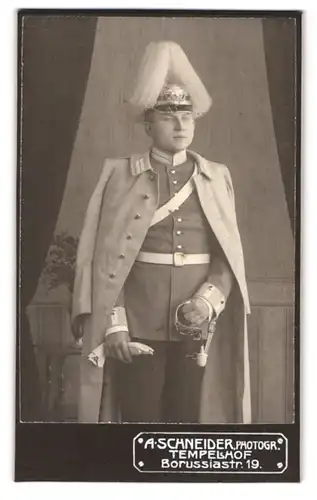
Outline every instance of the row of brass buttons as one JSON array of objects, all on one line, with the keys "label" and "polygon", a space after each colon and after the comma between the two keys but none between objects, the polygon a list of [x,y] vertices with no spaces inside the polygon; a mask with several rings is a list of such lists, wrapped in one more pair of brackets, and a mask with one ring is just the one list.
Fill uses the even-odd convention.
[{"label": "row of brass buttons", "polygon": [[[138,212],[136,215],[135,213],[134,219],[138,220],[142,217],[141,216]],[[113,272],[109,274],[109,276],[111,279],[115,278],[116,274]],[[132,239],[132,235],[130,234],[129,233],[126,237],[127,240],[131,240]],[[143,197],[146,200],[150,198],[148,194],[144,194]],[[119,257],[119,259],[125,259],[125,255],[124,254],[120,254]]]}]

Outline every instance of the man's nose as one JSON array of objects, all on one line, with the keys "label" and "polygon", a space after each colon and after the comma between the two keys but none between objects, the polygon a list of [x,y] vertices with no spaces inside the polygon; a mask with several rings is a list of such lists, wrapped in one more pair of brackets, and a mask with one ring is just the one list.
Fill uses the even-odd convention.
[{"label": "man's nose", "polygon": [[183,130],[184,128],[184,123],[181,117],[175,117],[175,129],[178,130]]}]

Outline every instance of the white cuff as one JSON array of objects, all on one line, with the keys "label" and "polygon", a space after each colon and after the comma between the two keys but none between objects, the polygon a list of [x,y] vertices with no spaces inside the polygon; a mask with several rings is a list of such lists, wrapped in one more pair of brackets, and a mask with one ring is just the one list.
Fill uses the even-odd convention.
[{"label": "white cuff", "polygon": [[210,283],[204,283],[194,295],[196,297],[200,297],[208,301],[211,305],[215,313],[217,318],[225,308],[226,302],[225,297],[221,291],[215,286]]},{"label": "white cuff", "polygon": [[110,325],[108,329],[106,330],[105,337],[106,337],[111,334],[120,331],[128,331],[128,327],[126,313],[125,308],[121,306],[118,306],[113,308],[110,318]]},{"label": "white cuff", "polygon": [[125,325],[118,325],[111,327],[107,329],[105,334],[105,338],[113,333],[119,332],[120,331],[124,331],[128,332],[128,327]]}]

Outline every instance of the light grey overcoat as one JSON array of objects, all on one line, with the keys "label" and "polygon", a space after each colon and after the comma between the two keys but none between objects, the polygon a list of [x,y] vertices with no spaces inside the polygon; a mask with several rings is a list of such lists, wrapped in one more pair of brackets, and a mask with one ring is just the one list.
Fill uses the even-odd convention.
[{"label": "light grey overcoat", "polygon": [[[158,206],[158,185],[157,174],[151,170],[149,152],[141,155],[134,155],[128,158],[107,159],[97,185],[89,203],[84,222],[78,249],[73,299],[72,319],[81,314],[88,314],[85,326],[81,366],[79,422],[99,422],[102,405],[102,421],[120,422],[120,410],[117,402],[111,360],[106,360],[104,369],[94,366],[86,357],[92,350],[102,343],[111,312],[144,240],[154,213]],[[225,165],[209,161],[192,151],[188,151],[198,165],[198,172],[193,179],[203,211],[224,252],[235,278],[235,283],[225,310],[218,321],[219,327],[212,342],[205,372],[201,402],[201,423],[251,422],[251,416],[248,341],[246,316],[250,311],[242,247],[236,217],[234,195],[230,174]],[[121,254],[125,255],[124,259],[117,258]],[[136,213],[141,214],[140,218],[135,218]],[[235,407],[233,418],[232,403]]]}]

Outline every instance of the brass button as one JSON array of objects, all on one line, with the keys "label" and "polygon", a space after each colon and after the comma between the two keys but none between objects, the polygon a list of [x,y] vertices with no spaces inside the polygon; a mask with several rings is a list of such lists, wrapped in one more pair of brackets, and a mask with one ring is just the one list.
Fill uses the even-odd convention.
[{"label": "brass button", "polygon": [[170,172],[173,176],[176,172],[174,169],[170,171]]},{"label": "brass button", "polygon": [[144,199],[149,199],[149,195],[145,194],[143,196]]},{"label": "brass button", "polygon": [[119,257],[120,259],[124,259],[125,257],[125,255],[124,254],[120,254]]},{"label": "brass button", "polygon": [[152,182],[153,181],[155,177],[154,176],[153,174],[150,174],[149,178]]},{"label": "brass button", "polygon": [[177,180],[173,180],[172,183],[175,185],[178,183]]},{"label": "brass button", "polygon": [[180,250],[181,249],[183,248],[182,245],[177,245],[177,247],[176,248]]},{"label": "brass button", "polygon": [[182,222],[182,218],[177,218],[177,222]]},{"label": "brass button", "polygon": [[177,235],[181,235],[183,233],[179,230],[177,230],[176,233]]},{"label": "brass button", "polygon": [[141,217],[141,215],[140,214],[136,214],[134,218],[136,219],[140,219]]},{"label": "brass button", "polygon": [[132,235],[130,234],[128,234],[126,238],[129,240],[133,239],[132,238]]},{"label": "brass button", "polygon": [[110,278],[114,278],[116,276],[115,273],[110,273],[109,277],[110,275]]}]

